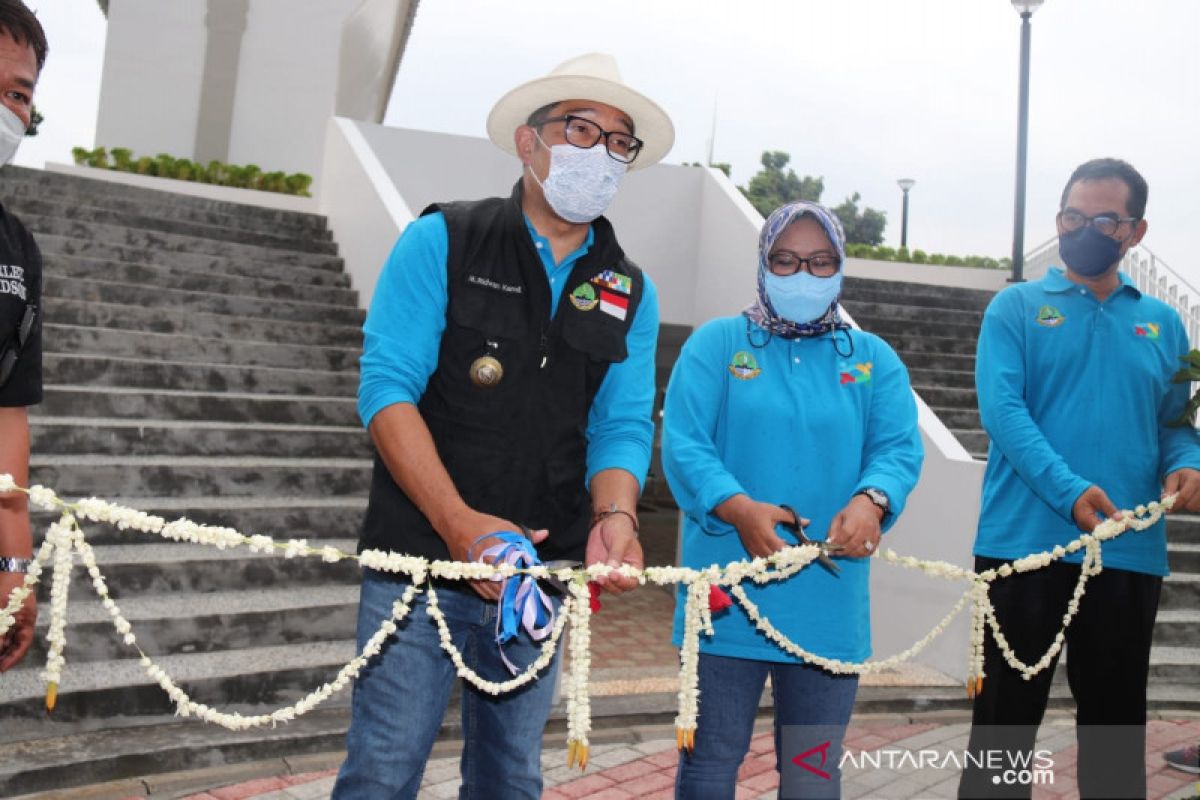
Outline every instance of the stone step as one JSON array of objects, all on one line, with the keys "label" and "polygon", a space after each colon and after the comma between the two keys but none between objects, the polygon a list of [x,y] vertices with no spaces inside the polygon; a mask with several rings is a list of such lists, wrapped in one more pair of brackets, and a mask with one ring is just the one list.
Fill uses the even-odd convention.
[{"label": "stone step", "polygon": [[924,401],[931,406],[948,407],[963,409],[977,410],[977,400],[974,388],[963,388],[914,384],[913,388]]},{"label": "stone step", "polygon": [[32,414],[59,417],[97,416],[127,419],[232,421],[313,425],[360,426],[353,397],[296,396],[230,392],[216,393],[163,389],[159,390],[63,384],[46,386],[43,401]]},{"label": "stone step", "polygon": [[1160,610],[1168,610],[1192,608],[1200,608],[1200,574],[1190,573],[1174,573],[1164,578],[1159,606]]},{"label": "stone step", "polygon": [[[349,327],[360,331],[366,313],[352,304],[332,305],[314,302],[215,293],[204,289],[192,290],[159,286],[152,283],[130,283],[48,274],[44,280],[44,296],[54,301],[49,304],[52,312],[55,303],[75,301],[157,309],[168,315],[213,314],[226,318],[235,317],[249,324],[255,320],[274,320],[328,326],[331,332],[330,344],[351,345],[337,329]],[[163,272],[156,275],[166,282],[184,283]]]},{"label": "stone step", "polygon": [[951,431],[967,451],[976,458],[986,460],[988,451],[989,439],[986,433],[982,430],[960,429],[956,428]]},{"label": "stone step", "polygon": [[[353,639],[247,648],[229,651],[157,656],[153,659],[194,700],[232,713],[253,706],[272,708],[290,704],[334,678],[340,668],[356,655]],[[110,717],[173,714],[174,706],[160,686],[149,677],[136,658],[96,662],[73,663],[65,650],[67,661],[63,668],[54,720],[68,723],[85,719],[103,720]],[[42,717],[45,688],[38,669],[12,669],[0,684],[0,719],[6,719],[5,726],[19,724],[15,720]],[[349,702],[349,688],[326,702],[341,705]]]},{"label": "stone step", "polygon": [[845,280],[845,295],[849,301],[892,303],[902,302],[907,305],[919,305],[939,309],[950,308],[983,312],[995,293],[988,290],[938,286],[928,284],[874,279],[848,276]]},{"label": "stone step", "polygon": [[[127,198],[110,192],[101,193],[93,189],[80,191],[77,187],[40,185],[27,181],[5,181],[0,188],[0,197],[6,205],[10,202],[17,203],[27,199],[49,200],[68,205],[94,207],[98,205],[111,211],[135,215],[146,214],[160,220],[175,220],[202,224],[214,227],[250,231],[271,231],[304,239],[331,241],[332,236],[322,215],[277,211],[242,205],[237,205],[238,213],[229,213],[173,202],[175,195],[164,196],[162,192],[155,192],[152,200]],[[246,213],[247,208],[255,212],[265,211],[269,214]]]},{"label": "stone step", "polygon": [[1200,516],[1184,513],[1173,513],[1168,516],[1168,540],[1174,543],[1187,544],[1200,544]]},{"label": "stone step", "polygon": [[882,320],[892,321],[898,324],[928,324],[938,326],[946,325],[978,332],[983,316],[982,312],[974,309],[963,309],[953,306],[934,308],[927,306],[909,305],[904,302],[906,298],[901,296],[886,300],[865,301],[851,297],[844,305],[851,315],[861,324],[863,319]]},{"label": "stone step", "polygon": [[43,323],[184,335],[258,342],[362,348],[362,328],[353,325],[259,319],[189,310],[183,314],[177,309],[59,298],[55,298],[46,307]]},{"label": "stone step", "polygon": [[[122,604],[126,598],[193,593],[206,595],[214,600],[224,593],[235,592],[247,588],[292,590],[295,596],[302,596],[309,587],[339,585],[356,586],[361,576],[357,562],[351,559],[328,563],[314,557],[287,558],[251,553],[245,548],[219,550],[215,547],[168,542],[93,546],[98,566],[113,598]],[[70,595],[99,605],[90,577],[83,569],[72,571]],[[357,540],[325,539],[320,546],[332,546],[350,554],[354,551]],[[49,604],[50,585],[48,581],[38,586],[39,604]],[[124,658],[136,658],[136,650],[129,650]],[[194,613],[204,611],[199,606]],[[4,695],[0,689],[0,704]]]},{"label": "stone step", "polygon": [[973,372],[960,370],[940,369],[925,367],[908,367],[910,382],[915,386],[934,386],[975,390],[975,377]]},{"label": "stone step", "polygon": [[1200,645],[1200,630],[1188,645],[1157,645],[1152,647],[1150,659],[1150,680],[1163,680],[1182,685],[1194,685],[1200,688]]},{"label": "stone step", "polygon": [[280,300],[299,301],[337,306],[357,306],[357,293],[351,289],[334,286],[326,286],[303,282],[282,280],[268,276],[263,278],[205,272],[200,270],[155,264],[150,265],[121,261],[97,261],[93,259],[47,254],[45,274],[47,278],[76,279],[146,285],[158,288],[222,294],[238,294]]},{"label": "stone step", "polygon": [[972,338],[967,339],[950,336],[940,336],[914,331],[896,333],[880,334],[882,338],[898,352],[905,363],[909,363],[909,355],[913,353],[948,354],[973,357],[976,350],[976,341]]},{"label": "stone step", "polygon": [[41,197],[19,196],[6,196],[0,193],[6,208],[22,219],[29,217],[57,218],[66,222],[121,226],[139,232],[173,234],[232,243],[238,243],[289,251],[335,255],[338,247],[327,237],[306,238],[293,234],[282,234],[264,229],[257,230],[235,227],[226,227],[179,217],[159,216],[152,207],[117,209],[90,204],[81,204],[76,200],[66,201]]},{"label": "stone step", "polygon": [[1154,646],[1174,646],[1195,647],[1200,644],[1200,608],[1176,608],[1174,609],[1159,609],[1154,630]]},{"label": "stone step", "polygon": [[268,457],[184,456],[35,455],[30,458],[30,481],[51,487],[61,496],[137,497],[142,496],[193,496],[216,497],[270,495],[365,495],[369,489],[371,461],[366,459],[340,458],[305,459]]},{"label": "stone step", "polygon": [[904,364],[910,370],[921,369],[943,372],[965,373],[973,376],[969,385],[974,386],[973,380],[975,364],[974,354],[962,354],[905,350],[897,350],[898,354]]},{"label": "stone step", "polygon": [[982,426],[979,415],[978,410],[974,408],[960,408],[944,406],[930,406],[931,409],[949,429],[962,429],[982,431]]},{"label": "stone step", "polygon": [[86,241],[104,242],[136,248],[157,249],[162,251],[199,253],[236,260],[245,259],[334,270],[340,270],[342,266],[341,258],[332,254],[311,253],[170,233],[138,230],[127,226],[70,220],[27,213],[20,218],[35,236],[50,235]]},{"label": "stone step", "polygon": [[358,348],[274,343],[248,342],[149,332],[137,332],[48,323],[43,328],[44,339],[53,351],[137,359],[161,358],[168,354],[174,362],[225,364],[344,372],[352,384],[357,384]]},{"label": "stone step", "polygon": [[[1193,544],[1168,542],[1168,557],[1169,567],[1172,572],[1200,574],[1200,544]],[[1200,636],[1200,629],[1197,634]]]},{"label": "stone step", "polygon": [[0,172],[7,191],[14,191],[13,186],[27,187],[30,193],[36,195],[45,190],[59,191],[86,203],[101,199],[130,201],[140,206],[169,207],[239,217],[263,225],[310,227],[319,230],[326,230],[326,219],[318,214],[283,210],[252,204],[210,199],[177,193],[171,190],[177,183],[170,180],[161,180],[162,189],[151,189],[64,173],[18,167],[8,165]]},{"label": "stone step", "polygon": [[[168,655],[226,651],[244,648],[343,640],[348,632],[355,629],[359,591],[355,584],[323,585],[319,583],[298,592],[293,586],[269,589],[254,588],[212,593],[173,593],[164,595],[124,596],[118,603],[125,618],[130,622],[139,647],[153,658]],[[117,660],[130,657],[131,650],[115,630],[110,616],[99,603],[84,601],[71,604],[66,634],[69,661],[78,662]],[[49,613],[40,614],[36,636],[24,663],[40,668],[46,660]],[[124,587],[111,586],[111,592]]]},{"label": "stone step", "polygon": [[973,354],[979,333],[979,324],[971,323],[962,324],[940,320],[917,320],[897,319],[886,316],[874,314],[870,315],[855,315],[854,319],[863,329],[886,339],[890,337],[910,337],[915,335],[953,338],[972,343],[971,351]]},{"label": "stone step", "polygon": [[[112,502],[172,521],[183,518],[202,524],[234,528],[245,535],[266,535],[278,540],[302,538],[324,545],[327,539],[357,539],[367,506],[366,496],[356,495],[326,496],[259,496],[252,497],[163,497],[107,498]],[[86,539],[93,545],[143,543],[160,541],[157,537],[118,529],[112,526],[89,523],[85,528]],[[59,517],[55,513],[33,511],[35,538],[40,541],[49,525]]]},{"label": "stone step", "polygon": [[373,450],[366,432],[360,427],[281,425],[246,423],[76,417],[30,416],[31,451],[39,455],[99,454],[118,456],[162,455],[181,456],[263,456],[307,458],[372,458]]},{"label": "stone step", "polygon": [[92,355],[65,355],[48,352],[44,355],[43,375],[45,382],[58,384],[79,383],[101,386],[141,387],[149,389],[166,386],[184,390],[219,392],[228,391],[299,395],[341,396],[352,397],[357,387],[357,376],[346,372],[261,367],[245,367],[215,364],[123,358]]},{"label": "stone step", "polygon": [[216,275],[271,280],[290,284],[327,286],[338,288],[348,288],[349,278],[345,273],[329,269],[278,263],[274,261],[224,257],[206,254],[133,247],[115,243],[40,234],[37,239],[45,261],[52,266],[68,259],[78,259],[84,264],[74,266],[75,273],[85,275],[94,272],[102,274],[122,264],[164,267],[180,270],[188,270],[206,276]]}]

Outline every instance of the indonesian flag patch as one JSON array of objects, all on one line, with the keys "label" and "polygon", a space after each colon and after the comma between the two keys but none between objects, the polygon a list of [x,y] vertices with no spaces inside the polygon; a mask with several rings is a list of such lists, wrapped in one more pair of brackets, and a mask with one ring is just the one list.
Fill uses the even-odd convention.
[{"label": "indonesian flag patch", "polygon": [[599,307],[601,311],[615,317],[620,320],[625,321],[628,309],[629,299],[627,296],[605,289],[601,289]]}]

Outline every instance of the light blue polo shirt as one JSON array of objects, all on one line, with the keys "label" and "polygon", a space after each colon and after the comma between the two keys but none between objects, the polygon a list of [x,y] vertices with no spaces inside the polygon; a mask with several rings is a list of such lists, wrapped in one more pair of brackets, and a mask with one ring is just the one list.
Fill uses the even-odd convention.
[{"label": "light blue polo shirt", "polygon": [[[1120,274],[1121,284],[1103,303],[1086,287],[1069,280],[1059,268],[1051,268],[1043,280],[1006,287],[987,307],[978,344],[976,378],[981,418],[991,440],[974,554],[1010,560],[1065,544],[1081,535],[1070,514],[1075,501],[1092,483],[1103,489],[1118,508],[1127,509],[1160,497],[1164,475],[1182,467],[1200,468],[1200,439],[1192,427],[1168,427],[1187,404],[1189,385],[1170,382],[1189,346],[1183,325],[1173,308],[1138,291],[1126,275]],[[1157,575],[1168,574],[1164,523],[1140,532],[1129,532],[1103,545],[1103,566]],[[1081,550],[1066,560],[1078,563],[1083,559]]]}]

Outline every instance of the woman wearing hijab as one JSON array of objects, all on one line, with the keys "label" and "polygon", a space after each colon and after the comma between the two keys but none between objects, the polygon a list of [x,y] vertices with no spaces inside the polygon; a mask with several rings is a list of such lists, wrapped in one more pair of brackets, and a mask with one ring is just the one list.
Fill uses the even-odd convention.
[{"label": "woman wearing hijab", "polygon": [[[799,541],[785,525],[795,521],[834,558],[812,563],[792,577],[760,585],[747,581],[742,585],[763,616],[798,646],[823,657],[858,662],[870,656],[869,560],[883,532],[894,523],[918,477],[923,455],[908,373],[894,351],[878,336],[851,328],[839,315],[838,302],[843,284],[844,234],[838,220],[825,206],[795,201],[772,212],[760,233],[756,300],[741,315],[709,321],[688,339],[675,366],[666,397],[663,439],[664,471],[685,518],[681,559],[686,567],[704,568],[771,554]],[[831,673],[788,653],[760,632],[737,603],[713,616],[714,636],[701,635],[699,663],[700,707],[693,751],[681,753],[676,790],[681,798],[733,798],[738,769],[746,753],[765,680],[770,676],[775,708],[775,745],[785,796],[838,796],[840,747],[857,691],[857,675]],[[675,644],[682,642],[685,592],[679,592],[675,622]]]}]

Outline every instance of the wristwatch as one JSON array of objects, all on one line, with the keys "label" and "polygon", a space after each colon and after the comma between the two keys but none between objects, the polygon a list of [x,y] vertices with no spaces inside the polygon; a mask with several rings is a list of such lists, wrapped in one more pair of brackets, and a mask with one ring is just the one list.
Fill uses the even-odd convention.
[{"label": "wristwatch", "polygon": [[0,556],[0,572],[17,573],[23,574],[28,572],[28,568],[33,559],[27,558]]},{"label": "wristwatch", "polygon": [[890,505],[890,501],[886,493],[880,489],[873,487],[866,487],[857,492],[855,496],[860,495],[864,495],[876,506],[882,511],[884,517],[891,513]]}]

